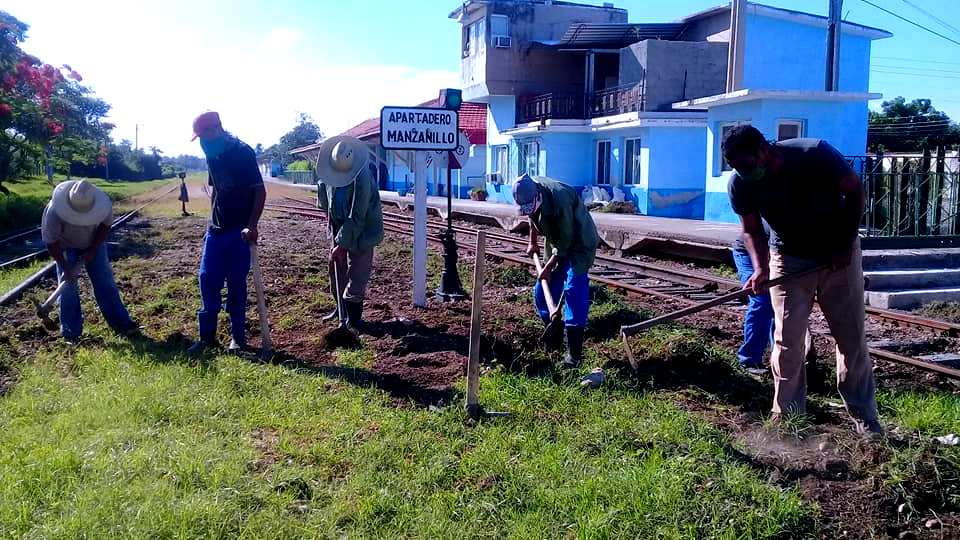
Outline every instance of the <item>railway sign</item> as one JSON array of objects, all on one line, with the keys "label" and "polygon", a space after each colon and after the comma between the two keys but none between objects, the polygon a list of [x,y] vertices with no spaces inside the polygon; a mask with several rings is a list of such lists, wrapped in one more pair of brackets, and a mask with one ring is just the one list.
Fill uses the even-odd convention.
[{"label": "railway sign", "polygon": [[462,130],[459,132],[458,145],[456,149],[448,151],[427,152],[425,158],[427,167],[435,167],[441,169],[461,169],[465,166],[469,159],[470,140]]},{"label": "railway sign", "polygon": [[381,147],[390,150],[447,151],[456,150],[459,144],[458,135],[458,111],[435,108],[419,107],[385,107],[381,110],[380,133]]}]

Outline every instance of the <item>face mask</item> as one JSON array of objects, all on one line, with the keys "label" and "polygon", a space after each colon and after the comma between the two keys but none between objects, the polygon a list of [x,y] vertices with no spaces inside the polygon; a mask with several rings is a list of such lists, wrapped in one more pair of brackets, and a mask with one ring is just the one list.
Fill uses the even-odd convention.
[{"label": "face mask", "polygon": [[213,158],[217,157],[223,153],[226,147],[227,143],[226,137],[221,136],[210,139],[200,139],[200,145],[207,158]]}]

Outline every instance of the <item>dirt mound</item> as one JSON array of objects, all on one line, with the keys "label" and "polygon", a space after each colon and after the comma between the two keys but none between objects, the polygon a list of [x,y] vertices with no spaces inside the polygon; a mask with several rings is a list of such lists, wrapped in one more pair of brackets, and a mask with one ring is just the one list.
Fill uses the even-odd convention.
[{"label": "dirt mound", "polygon": [[381,386],[390,390],[395,394],[399,393],[423,402],[433,402],[448,399],[452,394],[452,387],[465,371],[467,358],[453,351],[440,351],[431,353],[413,354],[401,357],[389,356],[380,356],[371,370],[380,378]]},{"label": "dirt mound", "polygon": [[324,330],[321,334],[319,341],[321,349],[328,351],[332,351],[338,349],[358,349],[362,345],[359,337],[346,328],[337,326]]}]

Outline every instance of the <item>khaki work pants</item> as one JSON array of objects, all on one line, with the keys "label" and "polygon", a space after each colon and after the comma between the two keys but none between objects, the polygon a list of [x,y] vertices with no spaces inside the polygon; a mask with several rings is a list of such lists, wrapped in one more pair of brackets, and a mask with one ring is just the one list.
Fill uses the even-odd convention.
[{"label": "khaki work pants", "polygon": [[[338,295],[348,302],[362,302],[365,296],[365,292],[372,272],[374,249],[363,251],[349,251],[345,262],[336,263],[331,259],[329,265],[329,272],[330,290],[336,299]],[[335,271],[338,271],[340,290],[335,291]]]},{"label": "khaki work pants", "polygon": [[[775,388],[772,412],[805,413],[806,396],[805,341],[809,317],[816,297],[836,344],[837,386],[847,410],[854,418],[866,421],[877,419],[873,365],[867,349],[865,334],[864,288],[859,239],[854,243],[850,266],[839,270],[823,270],[771,288],[770,293],[775,315],[775,341],[771,361]],[[807,260],[781,254],[773,249],[770,262],[770,279],[808,269],[814,264]]]}]

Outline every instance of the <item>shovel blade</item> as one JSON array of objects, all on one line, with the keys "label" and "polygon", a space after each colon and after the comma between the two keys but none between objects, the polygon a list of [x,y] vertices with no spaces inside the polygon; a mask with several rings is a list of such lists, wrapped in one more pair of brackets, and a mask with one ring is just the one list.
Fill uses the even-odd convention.
[{"label": "shovel blade", "polygon": [[636,371],[638,366],[637,361],[630,347],[629,343],[629,339],[627,333],[622,331],[621,336],[624,348],[625,353],[630,364],[632,369]]}]

